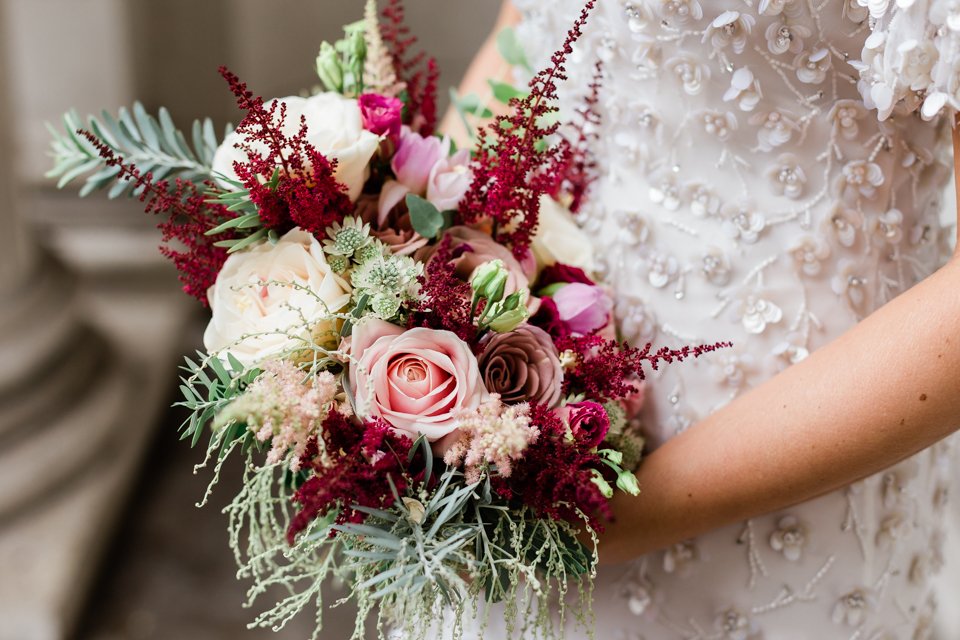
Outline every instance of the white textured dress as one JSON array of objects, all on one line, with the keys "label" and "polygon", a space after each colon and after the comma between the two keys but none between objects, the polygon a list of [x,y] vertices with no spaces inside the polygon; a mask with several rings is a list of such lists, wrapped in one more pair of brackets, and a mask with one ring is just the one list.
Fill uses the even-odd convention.
[{"label": "white textured dress", "polygon": [[[600,269],[617,294],[617,314],[625,338],[669,346],[731,339],[736,347],[693,362],[670,366],[650,381],[644,419],[649,439],[656,445],[833,339],[875,309],[935,270],[946,256],[949,233],[937,222],[949,166],[942,157],[949,124],[940,107],[955,104],[960,57],[953,28],[960,29],[960,1],[942,0],[942,22],[931,22],[935,2],[895,10],[880,0],[786,0],[600,0],[570,64],[565,106],[574,106],[599,57],[607,67],[600,105],[603,122],[596,148],[602,174],[581,221],[603,246]],[[885,472],[817,500],[716,531],[618,567],[601,569],[595,594],[595,637],[602,640],[921,640],[930,636],[934,607],[930,576],[942,565],[943,520],[951,470],[948,444],[940,444]],[[518,31],[536,67],[558,46],[582,3],[577,0],[514,0],[526,17]],[[570,628],[566,638],[585,638],[587,632]],[[495,624],[485,637],[502,637]]]}]

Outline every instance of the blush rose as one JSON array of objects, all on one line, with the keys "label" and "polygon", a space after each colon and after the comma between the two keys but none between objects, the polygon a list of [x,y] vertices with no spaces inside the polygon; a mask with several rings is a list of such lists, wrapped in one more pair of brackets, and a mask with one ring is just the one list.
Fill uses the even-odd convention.
[{"label": "blush rose", "polygon": [[381,418],[398,430],[414,438],[422,434],[432,443],[456,430],[457,424],[454,416],[460,411],[477,409],[487,397],[476,359],[469,346],[451,332],[424,328],[405,329],[377,319],[367,318],[354,327],[350,348],[349,382],[354,394],[358,414],[365,418]]}]

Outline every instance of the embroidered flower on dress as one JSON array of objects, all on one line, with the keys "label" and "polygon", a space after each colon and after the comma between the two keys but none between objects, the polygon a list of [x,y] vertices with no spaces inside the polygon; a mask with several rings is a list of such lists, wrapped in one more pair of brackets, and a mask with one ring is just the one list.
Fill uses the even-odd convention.
[{"label": "embroidered flower on dress", "polygon": [[756,20],[752,15],[742,14],[738,11],[728,10],[716,17],[704,32],[703,42],[709,41],[715,49],[723,49],[729,46],[735,53],[739,54],[743,52],[747,43],[747,37],[751,32]]},{"label": "embroidered flower on dress", "polygon": [[855,244],[858,230],[863,223],[863,215],[858,211],[839,204],[833,208],[830,216],[823,223],[825,233],[836,240],[841,246],[849,248]]},{"label": "embroidered flower on dress", "polygon": [[841,174],[837,179],[835,186],[838,196],[848,201],[852,195],[854,200],[860,196],[871,199],[876,195],[878,187],[884,183],[884,175],[882,169],[876,163],[864,160],[855,160],[847,163],[843,168]]},{"label": "embroidered flower on dress", "polygon": [[746,331],[751,334],[760,334],[764,332],[769,324],[775,324],[781,322],[783,315],[781,308],[772,302],[749,292],[742,297],[734,307],[734,318],[742,323]]},{"label": "embroidered flower on dress", "polygon": [[792,332],[788,334],[784,340],[776,344],[773,349],[773,355],[778,361],[780,370],[797,363],[808,357],[809,353],[805,340],[801,334],[796,332]]},{"label": "embroidered flower on dress", "polygon": [[643,33],[653,24],[657,22],[657,19],[647,2],[641,0],[637,3],[628,2],[624,6],[624,10],[627,17],[627,24],[630,31],[635,34]]},{"label": "embroidered flower on dress", "polygon": [[806,530],[795,516],[785,516],[779,519],[776,530],[771,535],[769,543],[773,550],[779,552],[789,561],[794,562],[801,560],[803,548],[806,543]]},{"label": "embroidered flower on dress", "polygon": [[689,570],[690,565],[698,559],[698,554],[694,541],[688,540],[674,544],[664,551],[663,564],[663,571],[669,574],[684,572]]},{"label": "embroidered flower on dress", "polygon": [[898,209],[894,208],[887,211],[874,218],[870,225],[871,235],[878,246],[891,245],[896,245],[900,244],[904,237],[903,224],[904,217],[902,212]]},{"label": "embroidered flower on dress", "polygon": [[753,72],[747,67],[741,67],[732,74],[730,86],[723,96],[725,102],[736,100],[739,107],[742,111],[752,111],[760,101],[762,96],[759,83],[755,78]]},{"label": "embroidered flower on dress", "polygon": [[867,280],[862,274],[861,269],[857,263],[849,259],[845,259],[840,262],[838,271],[831,281],[831,287],[836,294],[845,298],[853,310],[860,315],[866,310],[867,294],[866,288]]},{"label": "embroidered flower on dress", "polygon": [[753,210],[753,204],[749,201],[741,201],[736,203],[727,203],[721,209],[721,214],[725,219],[722,228],[725,234],[734,239],[738,239],[747,244],[754,244],[767,224],[763,215]]},{"label": "embroidered flower on dress", "polygon": [[652,202],[660,205],[670,211],[675,211],[680,208],[681,202],[681,188],[677,183],[676,172],[670,169],[666,169],[657,172],[650,178],[651,186],[648,192],[649,197]]},{"label": "embroidered flower on dress", "polygon": [[792,199],[799,199],[803,194],[807,180],[806,174],[800,165],[798,157],[791,153],[784,153],[777,158],[776,163],[769,168],[766,173],[772,184],[773,191],[777,194]]},{"label": "embroidered flower on dress", "polygon": [[679,264],[675,257],[665,254],[659,253],[655,253],[647,258],[648,269],[648,273],[647,277],[650,285],[656,288],[662,288],[675,278],[679,271]]},{"label": "embroidered flower on dress", "polygon": [[723,640],[748,640],[753,632],[750,619],[736,609],[730,608],[719,614],[715,620],[715,627]]},{"label": "embroidered flower on dress", "polygon": [[803,11],[800,3],[796,0],[760,0],[758,10],[761,15],[774,16],[783,14],[791,18],[797,18]]},{"label": "embroidered flower on dress", "polygon": [[863,589],[856,589],[841,597],[834,606],[832,614],[832,621],[838,624],[845,624],[852,627],[857,627],[865,621],[868,611],[875,606],[875,598],[871,592]]},{"label": "embroidered flower on dress", "polygon": [[685,93],[690,96],[701,94],[711,74],[709,67],[700,63],[693,55],[686,53],[669,58],[664,64],[665,68],[679,80]]},{"label": "embroidered flower on dress", "polygon": [[796,68],[796,74],[799,81],[808,84],[817,84],[821,83],[826,79],[826,75],[831,66],[831,55],[829,49],[825,48],[822,48],[809,52],[800,53],[794,60],[794,65]]},{"label": "embroidered flower on dress", "polygon": [[696,0],[660,0],[658,11],[661,18],[670,25],[681,25],[686,24],[692,20],[695,21],[702,19],[703,15],[703,11],[700,3]]},{"label": "embroidered flower on dress", "polygon": [[720,200],[711,188],[704,184],[695,182],[689,183],[686,187],[687,197],[690,202],[690,209],[693,214],[699,217],[704,217],[708,215],[714,215],[718,213],[721,205]]},{"label": "embroidered flower on dress", "polygon": [[729,260],[725,253],[720,248],[713,246],[709,246],[703,254],[701,270],[708,281],[719,286],[723,286],[729,283],[731,274],[731,265]]},{"label": "embroidered flower on dress", "polygon": [[803,50],[804,38],[809,38],[812,34],[812,30],[805,25],[789,23],[781,20],[773,22],[766,28],[765,35],[768,50],[775,55],[783,54],[788,52],[798,54]]},{"label": "embroidered flower on dress", "polygon": [[843,16],[855,23],[859,24],[865,21],[869,14],[867,8],[861,5],[858,0],[844,0]]},{"label": "embroidered flower on dress", "polygon": [[650,225],[646,218],[641,214],[634,211],[624,210],[616,210],[614,215],[619,224],[620,229],[626,232],[626,237],[631,244],[638,245],[646,243],[650,234]]},{"label": "embroidered flower on dress", "polygon": [[758,142],[758,149],[762,151],[770,151],[789,142],[797,128],[797,123],[790,115],[778,110],[758,113],[750,117],[751,124],[760,126],[757,134]]},{"label": "embroidered flower on dress", "polygon": [[657,334],[658,328],[656,317],[653,311],[642,301],[632,296],[622,295],[617,298],[615,309],[615,313],[621,333],[637,345],[643,345],[653,341]]},{"label": "embroidered flower on dress", "polygon": [[736,130],[738,126],[737,120],[734,114],[730,112],[722,112],[711,110],[701,112],[700,117],[703,123],[706,133],[716,136],[719,140],[724,141],[730,138],[732,132]]},{"label": "embroidered flower on dress", "polygon": [[799,238],[789,249],[798,268],[805,274],[809,276],[816,276],[822,272],[822,262],[828,258],[831,253],[829,245],[819,236],[805,235]]},{"label": "embroidered flower on dress", "polygon": [[858,121],[864,118],[868,113],[860,101],[846,99],[836,101],[829,114],[842,138],[849,140],[855,140],[859,133],[859,126]]},{"label": "embroidered flower on dress", "polygon": [[733,389],[739,389],[743,387],[746,381],[747,374],[753,370],[754,362],[750,354],[742,354],[732,353],[728,350],[722,354],[718,354],[713,361],[713,369],[714,377],[717,382]]}]

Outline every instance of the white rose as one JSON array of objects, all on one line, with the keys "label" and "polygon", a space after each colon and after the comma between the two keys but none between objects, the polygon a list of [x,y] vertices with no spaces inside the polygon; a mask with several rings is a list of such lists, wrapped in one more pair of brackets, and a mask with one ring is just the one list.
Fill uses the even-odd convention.
[{"label": "white rose", "polygon": [[594,254],[591,240],[575,222],[570,211],[548,196],[544,195],[540,199],[540,211],[538,228],[532,243],[532,250],[540,267],[560,263],[580,268],[588,272],[593,268]]},{"label": "white rose", "polygon": [[[299,131],[301,116],[305,118],[307,129],[306,140],[329,159],[337,159],[336,178],[347,187],[349,196],[355,202],[369,174],[369,162],[379,144],[379,136],[363,129],[360,109],[356,101],[328,91],[308,98],[293,96],[278,99],[286,105],[286,116],[282,130],[285,135],[293,137]],[[243,135],[234,132],[227,136],[215,153],[212,164],[215,174],[221,174],[234,180],[238,179],[232,165],[236,161],[247,161],[247,154],[235,147],[237,143],[246,141]],[[267,153],[267,146],[255,140],[251,145],[255,151]],[[226,182],[218,180],[223,189],[233,189]],[[265,105],[268,109],[275,100],[270,100]]]},{"label": "white rose", "polygon": [[296,227],[283,236],[276,245],[266,242],[228,257],[208,295],[212,316],[204,335],[204,345],[209,353],[228,351],[246,365],[256,364],[267,358],[303,344],[300,338],[308,338],[317,324],[344,308],[350,300],[350,285],[342,278],[334,274],[325,259],[321,244],[310,234]]}]

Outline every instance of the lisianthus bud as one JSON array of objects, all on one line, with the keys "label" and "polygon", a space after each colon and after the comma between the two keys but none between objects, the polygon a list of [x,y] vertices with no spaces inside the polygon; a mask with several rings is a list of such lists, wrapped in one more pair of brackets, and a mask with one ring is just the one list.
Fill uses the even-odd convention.
[{"label": "lisianthus bud", "polygon": [[329,91],[341,92],[343,88],[343,72],[338,54],[333,46],[327,42],[322,42],[320,50],[316,62],[317,73],[321,81]]},{"label": "lisianthus bud", "polygon": [[640,488],[636,479],[636,476],[631,471],[624,471],[619,474],[616,482],[616,486],[623,491],[631,495],[635,496],[640,493]]},{"label": "lisianthus bud", "polygon": [[526,306],[521,306],[508,310],[498,314],[494,319],[489,322],[488,327],[497,333],[507,333],[512,331],[528,319],[529,312]]},{"label": "lisianthus bud", "polygon": [[489,303],[497,302],[503,298],[507,281],[509,275],[502,260],[497,259],[485,263],[476,268],[471,279],[471,286],[477,296],[487,299]]}]

